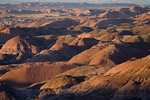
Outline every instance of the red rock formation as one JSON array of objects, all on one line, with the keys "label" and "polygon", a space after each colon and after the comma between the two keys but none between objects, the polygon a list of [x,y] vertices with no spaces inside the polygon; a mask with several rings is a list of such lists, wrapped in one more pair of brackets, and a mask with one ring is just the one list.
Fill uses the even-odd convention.
[{"label": "red rock formation", "polygon": [[[86,81],[79,84],[75,85],[68,89],[63,91],[63,96],[61,95],[56,95],[58,96],[65,97],[69,93],[82,94],[82,96],[75,96],[76,100],[85,100],[89,99],[96,100],[102,99],[100,100],[123,100],[127,99],[132,100],[145,98],[148,99],[150,98],[146,96],[148,95],[150,90],[149,85],[150,80],[147,78],[149,75],[150,57],[148,56],[143,58],[131,61],[128,61],[114,67],[107,72],[103,75],[98,75],[94,77],[93,77]],[[50,96],[49,99],[51,98]],[[139,95],[136,95],[137,94]]]},{"label": "red rock formation", "polygon": [[40,48],[38,48],[38,44],[35,44],[35,41],[31,40],[28,41],[28,40],[19,36],[17,36],[7,41],[3,46],[0,51],[2,54],[16,54],[22,52],[30,52],[34,54],[39,52],[40,50]]},{"label": "red rock formation", "polygon": [[37,65],[33,66],[33,65],[30,67],[25,67],[16,69],[8,72],[2,76],[1,75],[0,80],[2,83],[6,83],[17,87],[22,86],[27,86],[32,84],[35,83],[51,79],[52,77],[56,76],[56,75],[73,68],[78,67],[74,65],[58,64],[47,64],[45,65]]},{"label": "red rock formation", "polygon": [[86,65],[88,64],[91,65],[110,65],[110,66],[118,64],[128,60],[129,59],[133,57],[142,57],[148,54],[148,49],[144,49],[147,51],[143,51],[142,49],[139,49],[133,46],[133,48],[130,48],[131,45],[124,44],[121,40],[114,40],[114,42],[110,43],[99,43],[99,44],[94,46],[89,49],[86,50],[75,56],[69,60],[69,63],[74,63]]},{"label": "red rock formation", "polygon": [[22,61],[28,58],[29,57],[30,57],[39,52],[42,48],[43,47],[39,45],[38,42],[37,42],[30,38],[26,39],[19,36],[17,36],[7,41],[2,47],[0,51],[0,53],[8,55],[11,55],[15,57],[10,58],[10,62],[15,62],[16,60],[21,61]]}]

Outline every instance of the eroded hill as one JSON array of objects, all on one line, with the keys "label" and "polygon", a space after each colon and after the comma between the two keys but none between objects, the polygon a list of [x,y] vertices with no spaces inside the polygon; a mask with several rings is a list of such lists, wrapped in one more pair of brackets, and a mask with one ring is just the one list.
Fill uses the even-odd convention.
[{"label": "eroded hill", "polygon": [[[0,27],[0,94],[0,100],[67,100],[149,100],[150,87],[149,89],[150,81],[149,82],[150,51],[150,8],[142,6],[136,6],[130,7],[104,9],[78,9],[80,8],[70,9],[63,8],[61,9],[41,10],[40,12],[36,11],[30,12],[35,14],[34,17],[27,14],[23,23],[21,19],[19,22],[14,21],[11,23],[7,23],[7,20],[16,20],[23,17],[20,15],[3,16],[2,17],[7,19]],[[27,10],[33,10],[34,6],[46,7],[44,2],[40,4],[38,3],[26,3],[20,6],[32,8]],[[18,13],[29,12],[24,10],[14,11],[16,10],[10,10],[6,13]],[[38,19],[34,19],[38,13],[42,13]],[[44,12],[52,14],[46,14],[43,16]],[[56,5],[64,5],[61,3]],[[53,18],[53,20],[49,20],[49,18]],[[5,9],[6,5],[2,8]],[[84,3],[79,5],[85,5]],[[52,6],[56,6],[54,3]],[[30,20],[26,19],[30,18]]]}]

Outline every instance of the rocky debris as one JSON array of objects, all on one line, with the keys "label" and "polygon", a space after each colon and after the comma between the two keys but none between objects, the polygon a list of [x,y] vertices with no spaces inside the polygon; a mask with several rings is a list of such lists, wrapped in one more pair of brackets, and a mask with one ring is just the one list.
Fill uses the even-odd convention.
[{"label": "rocky debris", "polygon": [[49,88],[50,89],[43,89],[41,93],[40,91],[40,93],[36,99],[39,100],[45,100],[49,98],[50,97],[56,96],[56,95],[55,91]]},{"label": "rocky debris", "polygon": [[78,79],[78,77],[74,77],[67,75],[61,75],[63,76],[59,76],[52,78],[52,79],[47,81],[40,89],[54,88],[60,88],[64,89],[72,86],[81,82],[83,80]]}]

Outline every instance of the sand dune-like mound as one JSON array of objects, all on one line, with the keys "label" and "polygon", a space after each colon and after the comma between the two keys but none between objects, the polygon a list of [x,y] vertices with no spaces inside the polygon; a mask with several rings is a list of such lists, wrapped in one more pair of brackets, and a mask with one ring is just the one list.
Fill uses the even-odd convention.
[{"label": "sand dune-like mound", "polygon": [[7,73],[0,77],[0,82],[2,83],[6,83],[10,85],[18,87],[21,86],[27,86],[32,84],[35,83],[51,79],[52,77],[56,76],[56,75],[68,70],[76,67],[75,65],[71,65],[59,64],[50,65],[52,64],[47,64],[45,65],[40,65],[34,66],[34,65],[30,67],[20,68],[7,72]]},{"label": "sand dune-like mound", "polygon": [[61,90],[68,88],[69,88],[74,85],[89,79],[94,76],[101,75],[102,75],[106,72],[112,67],[109,66],[79,66],[81,67],[77,67],[70,70],[66,71],[61,74],[59,74],[55,77],[49,80],[37,83],[34,84],[29,87],[29,88],[38,89],[48,89],[50,88],[53,89],[51,88],[55,89],[59,88]]},{"label": "sand dune-like mound", "polygon": [[35,44],[37,43],[33,40],[29,38],[30,39],[26,39],[19,36],[17,36],[13,38],[6,42],[1,49],[0,52],[4,54],[16,54],[20,52],[26,52],[37,53],[40,51],[40,47],[39,49],[40,45],[38,48],[38,44]]}]

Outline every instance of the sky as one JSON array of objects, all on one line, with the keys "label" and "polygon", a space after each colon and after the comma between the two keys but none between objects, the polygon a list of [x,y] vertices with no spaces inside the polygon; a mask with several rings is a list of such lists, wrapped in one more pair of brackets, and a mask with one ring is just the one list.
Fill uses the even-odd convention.
[{"label": "sky", "polygon": [[6,3],[16,3],[31,2],[81,2],[96,3],[130,3],[141,4],[150,5],[150,0],[0,0],[0,2],[1,4]]}]

